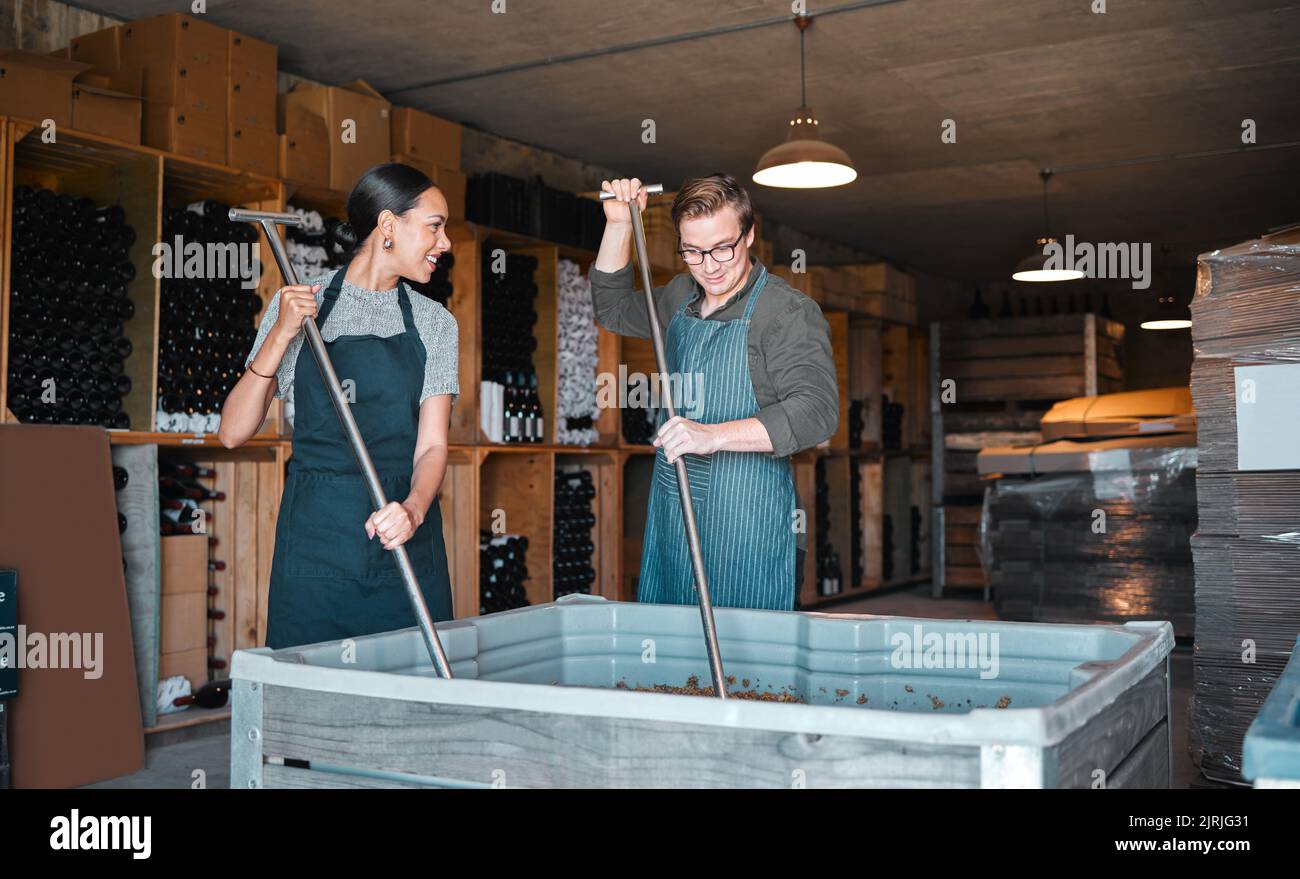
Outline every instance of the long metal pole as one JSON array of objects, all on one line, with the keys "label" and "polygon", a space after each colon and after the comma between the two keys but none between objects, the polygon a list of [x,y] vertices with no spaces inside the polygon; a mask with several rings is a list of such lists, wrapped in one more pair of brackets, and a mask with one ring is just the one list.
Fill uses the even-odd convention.
[{"label": "long metal pole", "polygon": [[[711,599],[684,457],[675,460],[676,476],[692,567],[698,595],[705,640],[715,692],[718,698],[727,698],[726,682],[719,649]],[[629,203],[635,246],[640,266],[657,368],[662,378],[659,385],[662,390],[662,398],[669,420],[677,414],[672,396],[660,322],[658,318],[641,212],[635,196]],[[649,194],[662,194],[663,184],[650,184],[641,188]],[[615,194],[601,191],[599,198],[603,201],[614,198]]]},{"label": "long metal pole", "polygon": [[[314,318],[308,317],[303,322],[303,330],[335,409],[364,477],[376,512],[388,503],[377,473],[351,411]],[[452,678],[451,669],[428,610],[404,544],[391,551],[398,565],[413,610],[435,669],[442,678]],[[297,285],[298,281],[275,225],[297,225],[302,221],[296,214],[231,209],[229,219],[234,222],[258,222],[265,234],[286,285]]]}]

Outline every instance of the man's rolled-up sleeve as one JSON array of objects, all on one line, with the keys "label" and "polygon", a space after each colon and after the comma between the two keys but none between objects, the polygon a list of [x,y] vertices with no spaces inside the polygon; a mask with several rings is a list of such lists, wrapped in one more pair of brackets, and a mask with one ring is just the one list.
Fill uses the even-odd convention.
[{"label": "man's rolled-up sleeve", "polygon": [[589,272],[593,304],[596,320],[605,329],[618,334],[632,337],[647,338],[651,335],[649,320],[644,300],[635,290],[633,264],[629,263],[615,272],[604,272],[592,265]]},{"label": "man's rolled-up sleeve", "polygon": [[775,388],[777,402],[761,407],[755,415],[768,433],[775,456],[784,457],[815,446],[833,435],[838,427],[839,411],[839,394],[828,325],[817,303],[802,297],[791,303],[790,309],[768,329],[761,343],[766,368]]}]

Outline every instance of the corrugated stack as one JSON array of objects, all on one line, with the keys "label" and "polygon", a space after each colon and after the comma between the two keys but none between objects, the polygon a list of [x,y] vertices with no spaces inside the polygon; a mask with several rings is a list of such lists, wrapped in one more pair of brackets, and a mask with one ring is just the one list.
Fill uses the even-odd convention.
[{"label": "corrugated stack", "polygon": [[1300,410],[1300,237],[1292,233],[1201,255],[1196,294],[1192,304],[1194,355],[1191,384],[1199,421],[1199,525],[1194,541],[1197,619],[1192,736],[1202,772],[1210,778],[1240,780],[1242,743],[1246,730],[1287,661],[1300,628],[1300,457],[1295,439]]}]

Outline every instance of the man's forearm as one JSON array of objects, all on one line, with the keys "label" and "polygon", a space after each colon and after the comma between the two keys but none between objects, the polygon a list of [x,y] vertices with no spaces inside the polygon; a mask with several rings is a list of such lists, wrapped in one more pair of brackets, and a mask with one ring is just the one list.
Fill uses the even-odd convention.
[{"label": "man's forearm", "polygon": [[757,418],[751,417],[707,426],[714,435],[717,446],[716,451],[754,452],[773,452],[773,445],[765,427]]},{"label": "man's forearm", "polygon": [[630,222],[622,223],[607,222],[594,265],[600,271],[612,273],[617,271],[629,263],[631,255],[632,229]]}]

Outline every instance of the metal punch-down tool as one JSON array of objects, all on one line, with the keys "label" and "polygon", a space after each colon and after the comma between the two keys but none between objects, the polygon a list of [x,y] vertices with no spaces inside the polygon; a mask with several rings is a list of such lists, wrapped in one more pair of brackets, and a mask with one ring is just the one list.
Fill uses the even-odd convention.
[{"label": "metal punch-down tool", "polygon": [[[694,579],[699,598],[699,605],[715,694],[720,698],[727,698],[726,682],[720,654],[709,587],[703,561],[700,541],[684,457],[679,457],[674,463],[679,494],[687,536]],[[639,263],[651,330],[656,366],[661,376],[668,377],[662,330],[658,319],[642,218],[636,197],[629,202],[635,247]],[[671,382],[660,381],[663,402],[669,419],[677,414],[671,391]],[[663,194],[663,184],[648,184],[640,188],[650,195]],[[602,191],[598,194],[601,202],[616,198],[615,193]]]},{"label": "metal punch-down tool", "polygon": [[[374,466],[346,399],[315,320],[309,317],[303,321],[303,330],[341,424],[356,457],[370,493],[373,507],[377,511],[388,503]],[[409,599],[435,670],[441,678],[452,678],[450,665],[435,628],[404,545],[400,545],[391,551],[398,565]],[[228,213],[232,222],[258,222],[268,241],[286,286],[299,283],[276,228],[277,225],[301,225],[301,218],[291,213],[243,210],[235,208]]]}]

